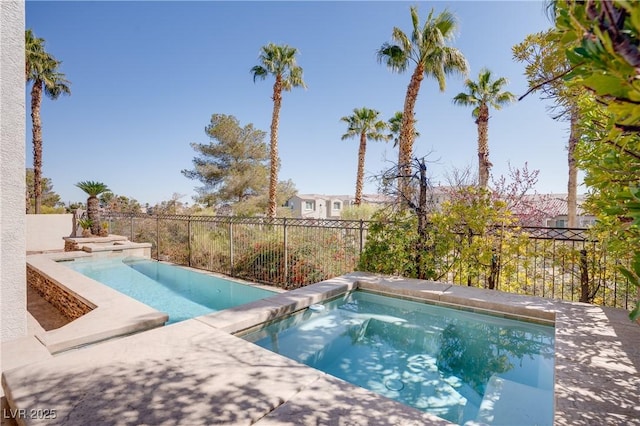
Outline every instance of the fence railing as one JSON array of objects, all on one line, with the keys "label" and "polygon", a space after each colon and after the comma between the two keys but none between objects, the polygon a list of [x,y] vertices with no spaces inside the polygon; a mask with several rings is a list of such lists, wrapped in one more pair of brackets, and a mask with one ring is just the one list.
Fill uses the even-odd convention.
[{"label": "fence railing", "polygon": [[[157,215],[121,213],[110,213],[104,218],[110,223],[110,232],[127,236],[131,241],[152,243],[152,258],[286,288],[294,288],[354,271],[365,246],[371,222],[362,220],[307,219],[287,218],[243,218],[223,216]],[[617,268],[628,264],[629,259],[620,255],[610,256],[604,244],[590,238],[586,230],[533,227],[496,227],[484,235],[469,233],[462,228],[454,233],[455,244],[438,262],[438,279],[456,284],[497,289],[510,292],[575,301],[582,301],[630,309],[636,296],[635,290]]]},{"label": "fence railing", "polygon": [[445,265],[441,280],[457,284],[499,289],[507,292],[591,303],[629,309],[637,296],[637,291],[619,271],[620,266],[629,266],[631,259],[631,250],[610,254],[605,243],[592,238],[587,229],[570,229],[535,227],[496,227],[484,235],[458,233],[458,249],[452,250],[444,261]]},{"label": "fence railing", "polygon": [[152,258],[163,260],[286,288],[297,287],[354,271],[365,242],[369,222],[361,220],[334,220],[282,218],[271,219],[263,218],[243,218],[223,216],[157,215],[111,213],[104,218],[110,222],[110,232],[127,236],[133,242],[152,242]]}]

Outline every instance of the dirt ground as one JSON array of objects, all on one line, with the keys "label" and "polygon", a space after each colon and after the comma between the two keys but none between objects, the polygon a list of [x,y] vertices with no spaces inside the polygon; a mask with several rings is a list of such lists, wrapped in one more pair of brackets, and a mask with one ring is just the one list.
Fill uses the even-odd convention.
[{"label": "dirt ground", "polygon": [[33,289],[29,286],[27,286],[27,310],[40,324],[46,331],[52,330],[60,327],[70,322],[70,320],[65,316],[54,306],[43,298]]}]

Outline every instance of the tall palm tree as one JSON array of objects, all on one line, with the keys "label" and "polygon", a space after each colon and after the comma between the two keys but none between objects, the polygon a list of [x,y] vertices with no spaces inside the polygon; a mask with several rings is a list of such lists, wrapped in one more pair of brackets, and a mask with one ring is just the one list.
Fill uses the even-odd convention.
[{"label": "tall palm tree", "polygon": [[[393,147],[398,146],[402,122],[403,118],[403,114],[401,111],[397,111],[388,121],[388,125],[390,134],[388,135],[390,139],[393,139],[394,143]],[[419,132],[414,130],[414,140],[420,136]],[[416,120],[414,118],[414,126]]]},{"label": "tall palm tree", "polygon": [[44,50],[44,39],[35,37],[31,29],[27,29],[25,35],[25,74],[27,83],[32,82],[31,95],[31,105],[33,152],[35,213],[40,214],[42,189],[42,129],[40,113],[43,92],[48,98],[55,100],[61,95],[70,93],[70,82],[66,80],[65,75],[59,72],[60,62]]},{"label": "tall palm tree", "polygon": [[295,87],[307,88],[303,79],[303,70],[296,62],[297,49],[286,45],[278,45],[271,43],[262,47],[259,57],[260,65],[254,66],[251,70],[254,82],[259,78],[264,80],[269,75],[273,75],[275,79],[272,98],[274,102],[270,132],[270,173],[268,217],[275,218],[277,209],[276,196],[278,181],[279,158],[278,153],[278,138],[279,116],[283,91],[289,91]]},{"label": "tall palm tree", "polygon": [[389,140],[390,136],[383,133],[388,129],[388,125],[385,121],[377,119],[380,113],[375,110],[364,107],[362,108],[355,108],[352,115],[343,117],[339,120],[346,122],[348,126],[347,131],[342,137],[342,141],[353,137],[359,137],[360,141],[358,156],[358,161],[356,183],[355,198],[354,205],[360,206],[362,199],[362,192],[364,176],[364,169],[367,140]]},{"label": "tall palm tree", "polygon": [[95,235],[99,235],[101,227],[100,219],[99,202],[98,196],[103,193],[110,190],[104,183],[93,181],[81,181],[75,185],[89,195],[87,202],[87,215],[91,222],[91,233]]},{"label": "tall palm tree", "polygon": [[430,12],[424,25],[420,27],[418,12],[416,7],[412,6],[410,10],[412,25],[412,31],[410,36],[395,26],[392,32],[392,39],[395,44],[385,42],[377,52],[378,61],[385,64],[393,71],[401,73],[407,70],[413,63],[415,66],[406,92],[399,141],[399,152],[398,165],[401,171],[400,192],[403,198],[409,199],[409,177],[411,173],[411,159],[415,134],[414,125],[414,109],[422,81],[425,76],[435,78],[438,82],[440,91],[444,91],[446,87],[446,76],[455,73],[466,74],[468,69],[467,61],[459,50],[445,44],[452,39],[457,28],[457,24],[454,15],[446,10],[435,17],[433,8]]},{"label": "tall palm tree", "polygon": [[503,91],[503,87],[508,83],[508,79],[501,77],[493,81],[491,71],[485,68],[480,71],[477,82],[469,79],[465,81],[467,92],[461,92],[453,98],[453,104],[473,107],[472,114],[477,125],[478,133],[478,143],[477,150],[479,162],[479,187],[486,188],[488,184],[489,172],[492,165],[489,159],[488,132],[489,112],[489,107],[499,110],[504,106],[515,101],[515,97],[511,92]]}]

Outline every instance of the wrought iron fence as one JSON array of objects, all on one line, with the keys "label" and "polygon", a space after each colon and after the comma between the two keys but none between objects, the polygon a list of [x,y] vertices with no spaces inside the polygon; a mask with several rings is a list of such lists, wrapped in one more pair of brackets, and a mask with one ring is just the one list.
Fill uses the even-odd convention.
[{"label": "wrought iron fence", "polygon": [[[133,242],[152,242],[152,258],[286,288],[294,288],[354,271],[365,246],[371,221],[358,220],[303,219],[287,218],[243,218],[222,216],[156,215],[121,213],[110,213],[104,218],[110,223],[110,232],[127,236]],[[495,227],[483,235],[471,234],[462,227],[454,233],[454,244],[439,261],[437,279],[457,284],[497,289],[510,292],[575,301],[582,301],[630,309],[636,296],[635,289],[619,271],[618,266],[628,264],[630,255],[608,253],[604,243],[591,239],[586,229],[567,229],[532,227]]]},{"label": "wrought iron fence", "polygon": [[631,261],[631,249],[613,253],[609,253],[606,242],[594,240],[587,229],[568,229],[537,227],[495,227],[484,235],[458,233],[458,248],[449,254],[442,280],[457,284],[493,288],[509,292],[574,301],[579,301],[629,309],[638,295],[636,289],[619,271],[620,266],[629,266]]},{"label": "wrought iron fence", "polygon": [[133,242],[152,242],[152,258],[163,260],[286,288],[292,288],[320,281],[355,270],[366,239],[369,222],[361,220],[301,219],[289,218],[243,218],[223,216],[157,215],[111,213],[104,218],[110,222],[110,232],[127,236]]}]

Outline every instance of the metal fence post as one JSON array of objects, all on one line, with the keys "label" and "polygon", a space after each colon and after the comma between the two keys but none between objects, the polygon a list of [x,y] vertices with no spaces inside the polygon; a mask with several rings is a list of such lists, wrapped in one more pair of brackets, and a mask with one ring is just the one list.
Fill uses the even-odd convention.
[{"label": "metal fence post", "polygon": [[188,247],[188,266],[190,267],[192,266],[192,262],[191,260],[192,256],[191,237],[191,215],[187,216],[187,227]]},{"label": "metal fence post", "polygon": [[132,213],[130,220],[130,238],[132,242],[135,242],[134,237],[134,217]]},{"label": "metal fence post", "polygon": [[283,258],[284,266],[284,282],[283,284],[287,287],[289,279],[288,266],[288,260],[287,237],[287,217],[283,218],[283,246],[284,260]]},{"label": "metal fence post", "polygon": [[156,215],[156,243],[157,241],[156,248],[156,260],[159,260],[160,258],[160,241],[159,222],[159,217],[160,216]]},{"label": "metal fence post", "polygon": [[230,217],[229,220],[229,252],[230,266],[229,264],[230,271],[230,275],[233,276],[234,268],[234,258],[233,237],[233,222]]},{"label": "metal fence post", "polygon": [[363,251],[363,237],[364,227],[364,223],[363,219],[360,219],[359,230],[359,256],[361,256]]}]

